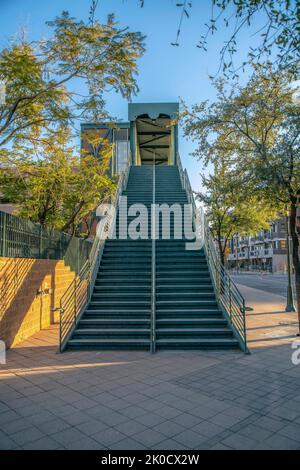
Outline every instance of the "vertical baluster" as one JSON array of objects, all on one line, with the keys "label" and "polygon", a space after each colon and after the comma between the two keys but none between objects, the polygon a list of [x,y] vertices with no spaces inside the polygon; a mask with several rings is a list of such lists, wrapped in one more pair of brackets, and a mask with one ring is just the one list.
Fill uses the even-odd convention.
[{"label": "vertical baluster", "polygon": [[231,324],[232,322],[232,300],[231,283],[231,279],[229,276],[228,280],[229,286],[228,285],[229,291],[229,307],[230,319]]}]

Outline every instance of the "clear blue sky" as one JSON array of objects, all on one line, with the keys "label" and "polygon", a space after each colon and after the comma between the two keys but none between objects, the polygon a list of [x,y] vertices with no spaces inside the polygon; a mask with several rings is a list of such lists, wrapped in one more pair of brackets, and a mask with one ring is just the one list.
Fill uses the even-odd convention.
[{"label": "clear blue sky", "polygon": [[[121,26],[128,26],[133,30],[138,30],[146,35],[146,52],[144,56],[139,62],[139,71],[138,84],[141,92],[132,101],[150,102],[163,101],[178,101],[180,97],[188,104],[214,98],[214,91],[210,83],[209,76],[217,71],[219,64],[219,51],[223,42],[228,36],[230,31],[224,28],[210,39],[208,52],[202,51],[195,46],[204,30],[204,25],[210,15],[210,0],[194,0],[191,19],[183,21],[180,43],[180,48],[169,45],[175,39],[180,13],[175,0],[145,0],[145,6],[141,8],[138,0],[99,0],[96,18],[104,21],[108,13],[114,13]],[[60,14],[62,10],[68,10],[71,15],[84,20],[88,18],[90,0],[0,0],[0,47],[6,46],[9,39],[24,25],[28,32],[28,39],[36,39],[50,32],[45,22]],[[203,171],[200,164],[188,154],[193,150],[193,143],[185,141],[180,130],[180,152],[184,165],[188,170],[193,188],[198,190],[200,186],[199,172]],[[121,119],[127,120],[127,102],[119,95],[111,92],[107,97],[107,107],[110,114]],[[240,38],[239,45],[239,51],[236,56],[237,62],[244,58],[250,44],[258,40],[245,31]]]}]

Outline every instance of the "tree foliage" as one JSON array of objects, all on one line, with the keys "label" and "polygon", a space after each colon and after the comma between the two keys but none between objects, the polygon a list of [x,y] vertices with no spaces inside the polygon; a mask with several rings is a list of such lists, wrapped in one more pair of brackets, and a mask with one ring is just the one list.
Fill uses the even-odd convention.
[{"label": "tree foliage", "polygon": [[111,156],[111,145],[103,141],[101,159],[86,155],[80,157],[69,143],[70,139],[70,130],[61,127],[55,134],[52,133],[36,140],[33,145],[29,146],[16,141],[10,151],[4,150],[0,151],[1,161],[0,181],[2,196],[5,200],[17,205],[17,215],[53,228],[74,233],[77,229],[82,219],[86,216],[98,205],[109,198],[114,188],[114,184],[108,176],[109,161]]},{"label": "tree foliage", "polygon": [[225,261],[225,253],[228,242],[235,234],[243,235],[256,233],[258,231],[269,227],[269,222],[276,217],[276,210],[265,200],[262,197],[243,185],[243,178],[236,172],[232,166],[224,161],[220,158],[218,162],[214,164],[214,172],[206,176],[202,175],[202,183],[204,190],[197,195],[197,198],[204,204],[206,212],[206,216],[213,236],[218,246],[221,261],[223,265]]},{"label": "tree foliage", "polygon": [[[10,45],[0,51],[0,80],[5,86],[5,101],[0,103],[0,147],[6,145],[13,139],[31,140],[34,130],[40,135],[42,130],[47,131],[56,126],[73,124],[76,118],[101,120],[106,114],[105,109],[104,92],[113,89],[128,98],[137,91],[136,75],[137,71],[137,61],[144,51],[144,37],[138,32],[132,32],[125,28],[120,28],[116,22],[113,15],[109,16],[105,25],[93,20],[87,24],[69,16],[69,13],[64,11],[61,15],[46,23],[52,31],[48,38],[30,42],[21,38],[17,41],[12,41]],[[80,94],[75,92],[75,81],[82,91]]]},{"label": "tree foliage", "polygon": [[292,241],[293,262],[296,278],[298,310],[300,315],[300,262],[299,241],[296,224],[297,210],[300,206],[300,119],[299,92],[292,84],[292,77],[288,70],[274,71],[270,65],[254,67],[254,73],[244,87],[236,85],[231,89],[223,80],[216,80],[217,97],[214,103],[203,102],[189,109],[185,108],[183,115],[186,136],[190,136],[198,143],[194,155],[204,161],[216,163],[220,154],[242,177],[242,186],[261,195],[269,201],[271,205],[277,205],[279,211],[288,206],[290,213],[290,230]]}]

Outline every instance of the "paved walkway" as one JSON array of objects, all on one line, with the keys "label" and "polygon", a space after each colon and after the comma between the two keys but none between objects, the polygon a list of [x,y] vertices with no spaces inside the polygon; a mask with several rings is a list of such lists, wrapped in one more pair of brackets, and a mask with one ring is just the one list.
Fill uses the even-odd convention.
[{"label": "paved walkway", "polygon": [[291,344],[296,332],[295,315],[283,313],[283,298],[267,294],[268,300],[261,291],[241,287],[250,305],[256,309],[248,315],[250,356],[237,351],[207,352],[203,351],[159,352],[154,355],[144,352],[69,352],[57,354],[57,326],[41,332],[7,353],[7,365],[0,368],[0,449],[274,449],[300,449],[300,367],[291,363]]}]

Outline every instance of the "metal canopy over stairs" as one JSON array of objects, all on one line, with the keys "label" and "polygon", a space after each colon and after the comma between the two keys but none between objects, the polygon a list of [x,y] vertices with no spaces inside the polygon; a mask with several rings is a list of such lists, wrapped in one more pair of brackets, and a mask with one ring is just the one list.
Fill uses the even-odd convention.
[{"label": "metal canopy over stairs", "polygon": [[[89,300],[74,326],[72,334],[66,343],[67,349],[138,349],[155,351],[161,349],[220,349],[237,348],[240,344],[234,327],[218,299],[217,285],[209,267],[206,250],[185,250],[185,238],[174,239],[174,219],[171,219],[171,238],[163,241],[160,227],[157,240],[147,239],[132,240],[119,238],[106,240],[101,259]],[[187,190],[183,187],[179,166],[146,166],[130,166],[127,185],[121,194],[127,197],[128,208],[133,203],[143,203],[149,210],[153,201],[157,204],[165,203],[169,204],[178,203],[182,206],[188,203]],[[117,235],[120,224],[120,211],[116,219]],[[148,236],[151,237],[151,220],[149,215]],[[224,289],[223,280],[218,289]],[[128,217],[128,224],[135,217]]]},{"label": "metal canopy over stairs", "polygon": [[157,119],[154,120],[149,118],[146,114],[145,116],[141,116],[136,120],[137,138],[137,143],[139,147],[139,151],[142,165],[153,164],[153,163],[158,165],[162,164],[164,165],[168,164],[171,142],[170,116],[161,116]]}]

